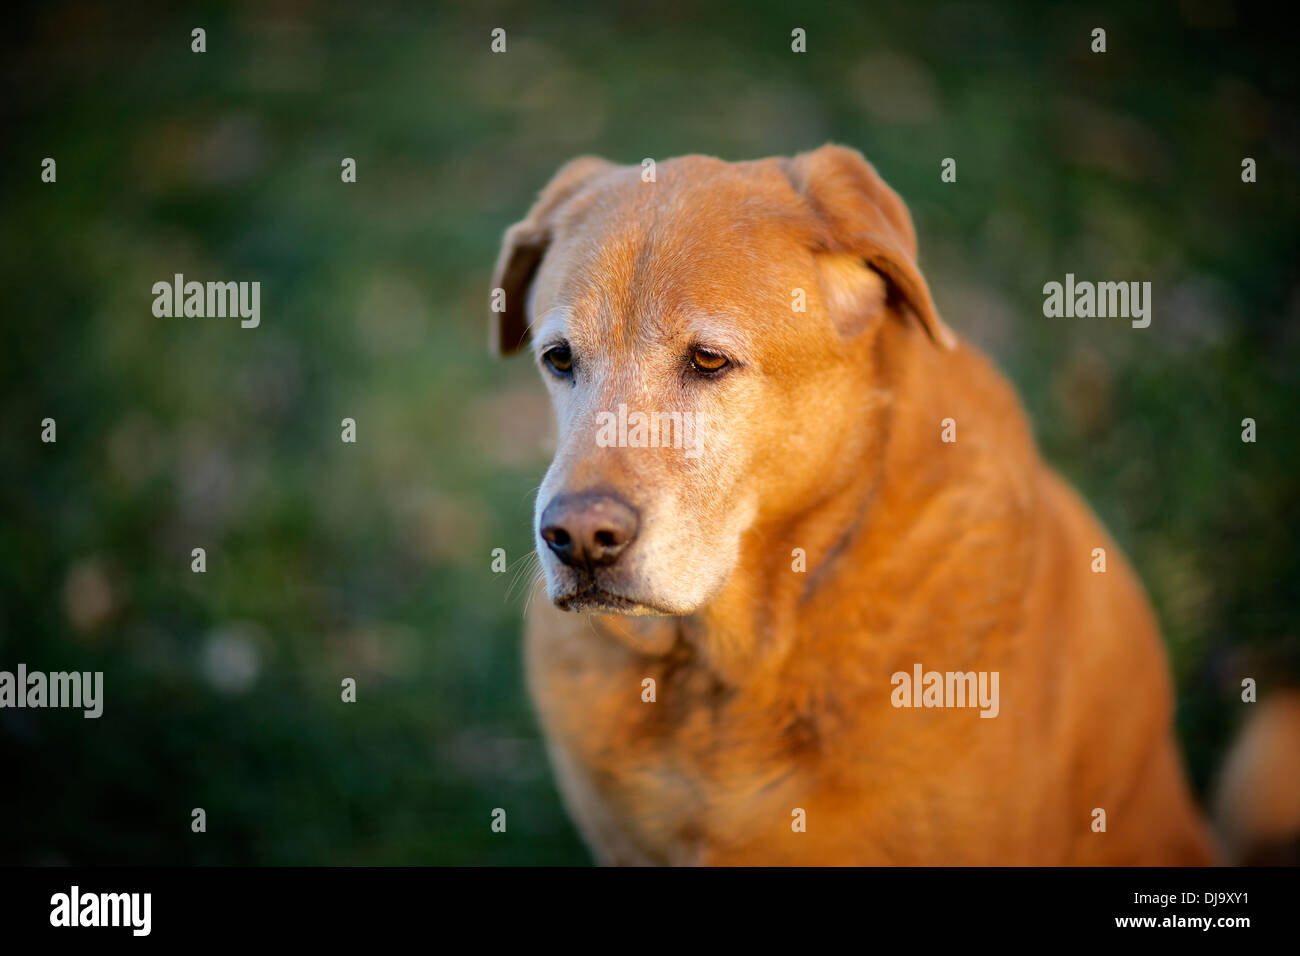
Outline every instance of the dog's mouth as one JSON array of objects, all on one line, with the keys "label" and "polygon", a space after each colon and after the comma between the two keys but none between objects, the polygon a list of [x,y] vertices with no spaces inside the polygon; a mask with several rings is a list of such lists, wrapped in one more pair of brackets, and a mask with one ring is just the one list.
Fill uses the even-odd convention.
[{"label": "dog's mouth", "polygon": [[670,615],[676,613],[646,601],[633,599],[604,589],[588,580],[566,590],[552,599],[554,604],[562,610],[577,612],[617,613],[627,615]]}]

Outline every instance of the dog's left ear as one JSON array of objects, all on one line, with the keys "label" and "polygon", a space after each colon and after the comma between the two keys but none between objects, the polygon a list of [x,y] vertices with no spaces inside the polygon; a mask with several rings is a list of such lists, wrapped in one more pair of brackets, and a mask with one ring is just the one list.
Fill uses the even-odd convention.
[{"label": "dog's left ear", "polygon": [[869,162],[856,150],[834,145],[828,145],[784,161],[784,170],[795,189],[818,217],[820,227],[817,252],[831,255],[830,261],[843,261],[843,256],[852,256],[880,274],[916,316],[931,338],[944,348],[955,349],[958,339],[938,315],[916,261],[916,235],[909,212],[900,197],[883,181]]},{"label": "dog's left ear", "polygon": [[529,288],[552,238],[554,223],[559,210],[585,186],[601,173],[615,167],[612,163],[594,156],[581,156],[566,163],[542,191],[526,218],[507,229],[495,268],[492,283],[493,308],[490,326],[490,345],[495,354],[504,355],[518,350],[528,339],[527,297]]}]

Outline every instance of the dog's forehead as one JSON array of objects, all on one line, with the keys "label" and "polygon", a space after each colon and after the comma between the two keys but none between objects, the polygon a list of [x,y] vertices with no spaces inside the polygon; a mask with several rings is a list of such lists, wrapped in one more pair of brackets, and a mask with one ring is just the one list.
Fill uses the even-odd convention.
[{"label": "dog's forehead", "polygon": [[[809,248],[813,234],[809,214],[775,163],[731,164],[701,157],[686,157],[659,165],[653,181],[645,181],[639,168],[620,169],[573,201],[558,222],[552,251],[543,262],[534,299],[563,321],[570,335],[605,335],[634,330],[652,334],[670,333],[685,320],[703,321],[720,328],[776,295],[789,297],[789,270],[801,264],[800,247]],[[543,319],[530,308],[530,319]]]},{"label": "dog's forehead", "polygon": [[701,244],[715,245],[724,240],[731,246],[749,246],[780,231],[807,231],[810,214],[775,161],[728,163],[706,157],[689,156],[665,161],[652,171],[637,167],[623,167],[593,183],[589,189],[570,202],[560,218],[561,232],[597,235],[610,244],[629,243],[649,246],[647,253],[677,257]]}]

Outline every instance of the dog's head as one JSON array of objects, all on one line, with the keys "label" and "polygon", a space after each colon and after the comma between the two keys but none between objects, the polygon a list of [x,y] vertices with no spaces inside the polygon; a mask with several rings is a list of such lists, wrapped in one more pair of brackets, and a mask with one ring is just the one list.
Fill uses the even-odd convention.
[{"label": "dog's head", "polygon": [[587,156],[562,167],[525,219],[508,230],[495,273],[492,341],[499,354],[530,346],[554,404],[559,426],[559,448],[537,496],[535,536],[551,600],[563,609],[626,613],[690,614],[717,595],[740,559],[742,537],[758,522],[785,522],[817,501],[859,442],[870,343],[888,318],[918,323],[943,348],[956,340],[937,315],[915,260],[915,234],[906,208],[859,153],[828,145],[797,157],[736,164],[693,155],[647,167],[621,167]]}]

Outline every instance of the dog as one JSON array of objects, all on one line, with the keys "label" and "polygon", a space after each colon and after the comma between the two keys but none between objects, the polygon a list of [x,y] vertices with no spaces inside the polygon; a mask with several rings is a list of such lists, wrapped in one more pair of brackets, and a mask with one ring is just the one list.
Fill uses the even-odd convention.
[{"label": "dog", "polygon": [[[567,163],[505,237],[493,280],[492,344],[499,354],[531,350],[556,409],[559,447],[537,495],[535,535],[547,596],[529,605],[525,648],[527,681],[565,804],[598,862],[609,864],[788,865],[1198,865],[1216,861],[1217,846],[1192,798],[1173,732],[1171,680],[1156,621],[1138,578],[1082,499],[1040,458],[1015,390],[988,360],[942,321],[918,265],[916,234],[906,206],[856,150],[830,145],[795,156],[735,164],[694,155],[660,162],[654,175],[588,156]],[[693,420],[697,453],[644,423],[674,423]]]}]

